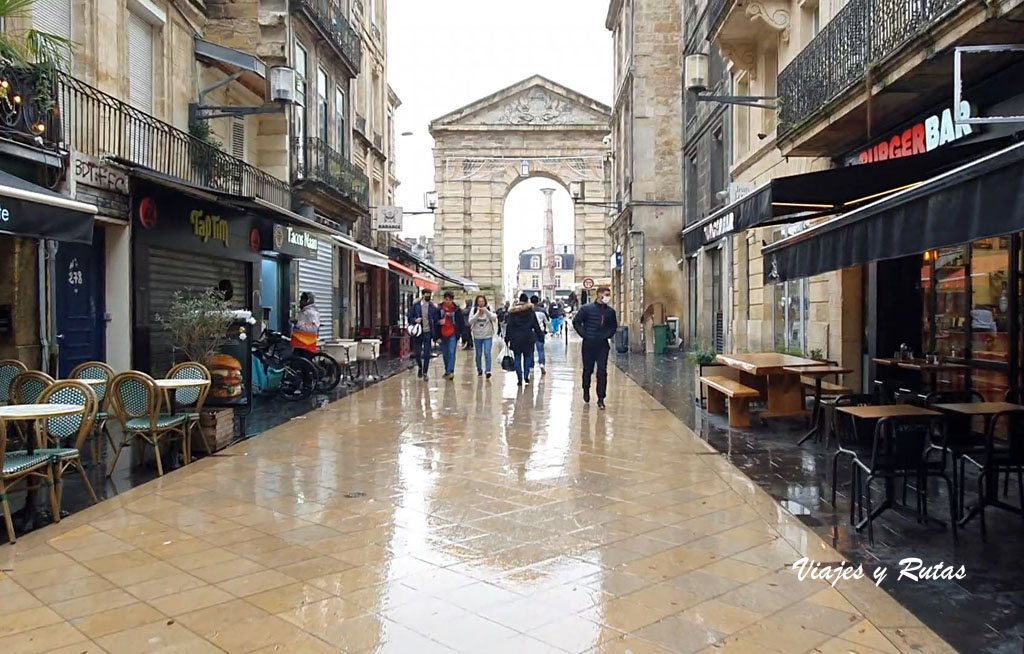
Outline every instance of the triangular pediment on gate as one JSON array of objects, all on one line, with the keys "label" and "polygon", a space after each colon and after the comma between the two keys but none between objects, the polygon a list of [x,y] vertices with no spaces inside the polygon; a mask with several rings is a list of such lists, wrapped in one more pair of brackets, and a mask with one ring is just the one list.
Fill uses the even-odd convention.
[{"label": "triangular pediment on gate", "polygon": [[537,75],[506,88],[434,120],[430,124],[430,131],[465,128],[521,129],[535,127],[570,128],[574,127],[589,128],[597,127],[608,128],[612,110],[608,106],[541,76]]}]

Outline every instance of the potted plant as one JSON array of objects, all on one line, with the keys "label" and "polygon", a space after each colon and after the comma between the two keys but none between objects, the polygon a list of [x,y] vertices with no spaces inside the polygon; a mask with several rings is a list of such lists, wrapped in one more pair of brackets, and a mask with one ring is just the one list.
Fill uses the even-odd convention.
[{"label": "potted plant", "polygon": [[234,321],[233,309],[220,291],[187,289],[175,293],[167,314],[156,316],[157,320],[170,332],[173,346],[175,352],[182,352],[189,361],[204,363],[228,342],[228,332]]},{"label": "potted plant", "polygon": [[695,366],[694,376],[695,394],[696,400],[699,404],[702,397],[702,391],[700,377],[703,376],[703,371],[705,367],[715,365],[718,353],[714,347],[704,344],[695,346],[686,354],[686,360]]}]

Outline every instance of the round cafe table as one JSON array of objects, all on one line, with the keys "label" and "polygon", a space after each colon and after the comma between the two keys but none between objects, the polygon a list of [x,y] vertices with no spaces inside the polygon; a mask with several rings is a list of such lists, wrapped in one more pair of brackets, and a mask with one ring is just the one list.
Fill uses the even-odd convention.
[{"label": "round cafe table", "polygon": [[[21,404],[0,406],[0,419],[7,421],[29,421],[33,422],[72,415],[83,411],[83,407],[79,405],[63,404]],[[36,501],[36,489],[30,488],[27,492],[25,506],[18,514],[22,521],[22,530],[27,532],[33,529],[39,512]],[[33,453],[37,445],[35,441],[37,430],[33,429],[31,434],[26,438],[26,449],[29,454]]]},{"label": "round cafe table", "polygon": [[[35,421],[67,416],[82,412],[83,407],[78,405],[64,404],[22,404],[14,405],[0,406],[0,419],[7,421]],[[34,438],[29,437],[25,446],[30,455],[34,452],[36,445]]]},{"label": "round cafe table", "polygon": [[154,380],[157,387],[167,392],[169,406],[167,410],[173,414],[176,398],[176,393],[179,389],[209,386],[210,380],[169,379],[168,379],[158,379]]}]

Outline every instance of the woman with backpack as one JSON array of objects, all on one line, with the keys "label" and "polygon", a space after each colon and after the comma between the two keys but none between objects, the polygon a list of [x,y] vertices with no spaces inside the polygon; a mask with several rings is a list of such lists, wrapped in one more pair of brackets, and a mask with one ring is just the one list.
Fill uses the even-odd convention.
[{"label": "woman with backpack", "polygon": [[456,353],[459,337],[464,328],[465,314],[454,301],[454,294],[449,291],[444,293],[444,300],[439,307],[440,321],[440,334],[442,355],[445,367],[445,379],[452,380],[454,376]]}]

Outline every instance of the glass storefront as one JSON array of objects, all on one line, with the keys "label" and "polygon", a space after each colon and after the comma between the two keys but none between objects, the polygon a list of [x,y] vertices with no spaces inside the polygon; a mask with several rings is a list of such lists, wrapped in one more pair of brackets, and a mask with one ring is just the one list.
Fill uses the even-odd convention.
[{"label": "glass storefront", "polygon": [[923,355],[932,353],[970,365],[969,379],[958,373],[947,373],[941,381],[946,388],[962,388],[966,385],[979,392],[988,400],[1002,400],[1010,386],[1012,314],[1011,269],[1021,261],[1013,245],[1019,239],[1009,236],[980,239],[970,244],[926,252],[922,255],[921,286],[923,297]]},{"label": "glass storefront", "polygon": [[804,279],[774,284],[775,301],[773,305],[774,341],[776,350],[802,355],[807,352],[807,329],[810,309],[809,280]]}]

